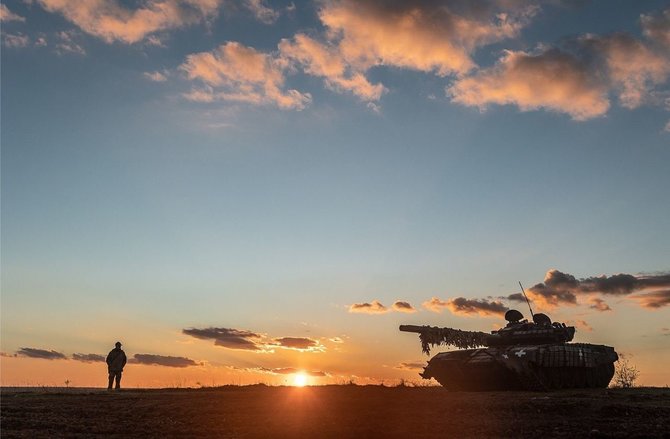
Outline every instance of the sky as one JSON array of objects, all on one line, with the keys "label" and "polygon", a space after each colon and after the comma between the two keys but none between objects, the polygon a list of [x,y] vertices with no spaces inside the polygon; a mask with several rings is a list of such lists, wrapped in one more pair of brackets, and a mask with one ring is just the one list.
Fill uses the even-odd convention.
[{"label": "sky", "polygon": [[670,11],[665,1],[455,0],[430,1],[118,0],[3,0],[0,7],[1,43],[1,385],[105,386],[107,373],[101,360],[119,339],[130,359],[122,382],[134,388],[258,383],[291,384],[297,375],[306,373],[309,384],[415,381],[426,358],[415,335],[398,332],[398,324],[424,324],[483,331],[499,328],[509,307],[529,314],[518,293],[521,280],[536,310],[577,327],[576,341],[613,346],[640,370],[640,385],[670,385]]}]

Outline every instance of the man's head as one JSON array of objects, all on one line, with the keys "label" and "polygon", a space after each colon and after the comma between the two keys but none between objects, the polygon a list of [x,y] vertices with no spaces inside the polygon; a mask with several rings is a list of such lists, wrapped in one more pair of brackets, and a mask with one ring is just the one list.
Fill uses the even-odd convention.
[{"label": "man's head", "polygon": [[117,341],[115,344],[116,348],[121,348],[122,345],[121,342]]}]

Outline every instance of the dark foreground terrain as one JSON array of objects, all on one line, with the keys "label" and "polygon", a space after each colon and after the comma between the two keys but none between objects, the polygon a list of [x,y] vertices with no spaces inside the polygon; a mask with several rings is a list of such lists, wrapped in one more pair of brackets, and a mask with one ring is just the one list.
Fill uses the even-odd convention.
[{"label": "dark foreground terrain", "polygon": [[275,387],[259,386],[188,390],[126,390],[110,393],[105,391],[72,389],[31,391],[3,389],[1,393],[1,436],[34,438],[77,437],[136,437],[289,438],[294,437],[325,438],[518,437],[616,437],[627,438],[670,437],[670,389],[648,388],[571,391],[548,393],[451,393],[441,388],[389,388],[377,386]]}]

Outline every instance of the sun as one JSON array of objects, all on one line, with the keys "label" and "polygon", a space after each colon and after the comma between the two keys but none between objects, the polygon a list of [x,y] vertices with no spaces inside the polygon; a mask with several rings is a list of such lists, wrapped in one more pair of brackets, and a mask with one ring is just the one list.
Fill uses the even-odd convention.
[{"label": "sun", "polygon": [[293,380],[293,385],[299,387],[304,387],[307,383],[307,377],[305,374],[301,373],[296,373]]}]

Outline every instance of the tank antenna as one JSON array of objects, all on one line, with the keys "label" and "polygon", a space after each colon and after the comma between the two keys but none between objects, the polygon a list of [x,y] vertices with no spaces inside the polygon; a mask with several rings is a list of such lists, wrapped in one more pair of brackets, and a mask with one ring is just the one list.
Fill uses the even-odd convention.
[{"label": "tank antenna", "polygon": [[525,291],[520,281],[519,280],[519,284],[521,288],[523,295],[529,307],[530,312],[531,314],[531,318],[534,319],[534,314],[529,300],[525,293]]}]

